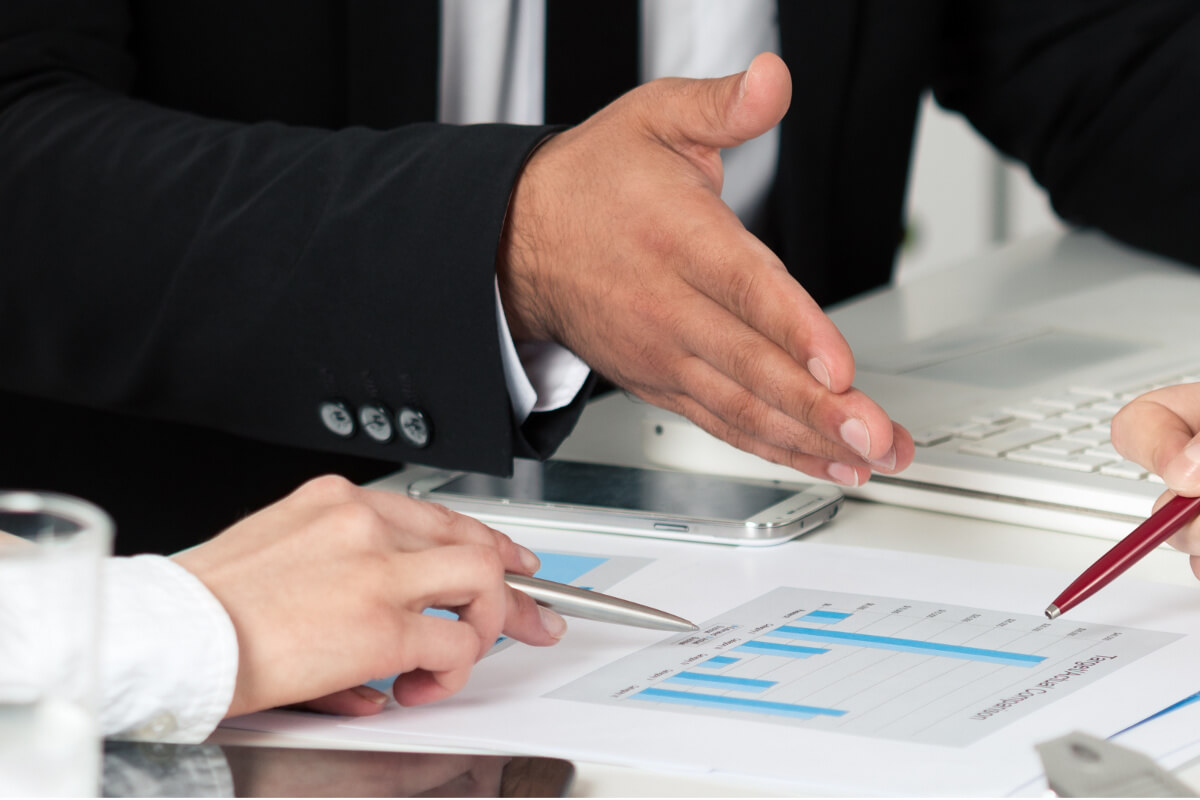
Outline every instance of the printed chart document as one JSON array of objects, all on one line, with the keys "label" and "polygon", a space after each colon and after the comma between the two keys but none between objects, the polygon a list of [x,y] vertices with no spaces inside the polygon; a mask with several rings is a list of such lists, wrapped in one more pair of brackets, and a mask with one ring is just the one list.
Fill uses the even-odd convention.
[{"label": "printed chart document", "polygon": [[775,781],[812,793],[1000,795],[1028,785],[1042,772],[1032,745],[1077,729],[1107,737],[1196,692],[1200,654],[1200,603],[1187,588],[1120,580],[1060,620],[1048,621],[1040,610],[1073,577],[1062,572],[806,542],[752,550],[591,534],[512,528],[509,534],[543,555],[543,577],[602,590],[687,617],[701,626],[696,633],[670,634],[573,619],[567,636],[553,648],[535,648],[504,640],[478,665],[465,691],[442,703],[416,708],[389,707],[377,716],[353,719],[273,711],[229,721],[229,726],[330,739],[440,745],[556,756],[664,770],[721,772]]}]

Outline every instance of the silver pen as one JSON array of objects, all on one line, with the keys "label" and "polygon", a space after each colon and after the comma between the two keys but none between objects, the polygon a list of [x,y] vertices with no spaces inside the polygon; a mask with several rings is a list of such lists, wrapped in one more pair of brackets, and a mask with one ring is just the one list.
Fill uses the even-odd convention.
[{"label": "silver pen", "polygon": [[505,578],[507,585],[530,596],[534,601],[563,615],[659,630],[686,632],[698,630],[697,626],[689,621],[663,611],[612,596],[569,585],[507,572]]}]

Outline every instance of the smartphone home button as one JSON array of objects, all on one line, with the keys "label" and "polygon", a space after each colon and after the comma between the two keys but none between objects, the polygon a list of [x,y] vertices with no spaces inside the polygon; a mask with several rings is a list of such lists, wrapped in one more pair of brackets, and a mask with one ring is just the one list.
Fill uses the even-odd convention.
[{"label": "smartphone home button", "polygon": [[669,523],[661,522],[657,522],[652,526],[657,530],[679,533],[685,533],[689,531],[689,526],[685,524]]}]

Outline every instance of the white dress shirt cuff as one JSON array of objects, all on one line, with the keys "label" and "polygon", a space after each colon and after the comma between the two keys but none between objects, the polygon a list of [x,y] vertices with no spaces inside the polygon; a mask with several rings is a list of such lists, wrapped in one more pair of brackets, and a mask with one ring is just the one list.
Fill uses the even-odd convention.
[{"label": "white dress shirt cuff", "polygon": [[526,342],[516,346],[509,330],[497,283],[495,287],[498,326],[505,377],[517,424],[523,424],[531,413],[555,410],[569,405],[580,392],[590,372],[590,368],[571,351],[553,342]]},{"label": "white dress shirt cuff", "polygon": [[222,605],[200,580],[165,556],[143,555],[130,558],[112,558],[105,561],[103,614],[101,637],[101,674],[104,701],[101,714],[102,731],[107,735],[119,734],[124,738],[195,742],[204,740],[224,717],[232,700],[238,669],[238,644],[234,626]]}]

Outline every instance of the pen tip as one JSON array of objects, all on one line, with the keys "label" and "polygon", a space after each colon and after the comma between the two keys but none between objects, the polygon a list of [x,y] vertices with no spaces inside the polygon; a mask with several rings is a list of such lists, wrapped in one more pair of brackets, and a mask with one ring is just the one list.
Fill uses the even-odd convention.
[{"label": "pen tip", "polygon": [[1059,608],[1056,605],[1052,604],[1045,609],[1045,614],[1049,620],[1053,620],[1060,616],[1061,612]]}]

